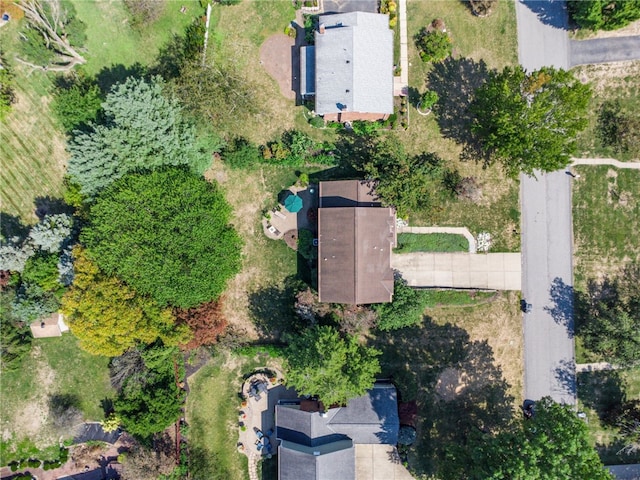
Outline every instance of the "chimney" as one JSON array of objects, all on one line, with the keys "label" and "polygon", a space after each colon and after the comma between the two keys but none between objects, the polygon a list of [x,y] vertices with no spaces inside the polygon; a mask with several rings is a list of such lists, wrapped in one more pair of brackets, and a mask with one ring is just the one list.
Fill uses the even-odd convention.
[{"label": "chimney", "polygon": [[319,34],[324,34],[325,32],[325,25],[324,23],[320,23],[318,29]]}]

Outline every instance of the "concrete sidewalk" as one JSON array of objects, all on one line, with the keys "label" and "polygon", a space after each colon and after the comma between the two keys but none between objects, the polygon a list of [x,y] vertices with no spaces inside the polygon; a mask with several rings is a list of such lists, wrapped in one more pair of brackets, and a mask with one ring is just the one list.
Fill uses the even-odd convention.
[{"label": "concrete sidewalk", "polygon": [[502,253],[480,254],[458,253],[436,253],[418,252],[404,254],[392,254],[391,264],[393,268],[399,271],[410,286],[421,287],[478,288],[478,289],[521,290],[521,253]]}]

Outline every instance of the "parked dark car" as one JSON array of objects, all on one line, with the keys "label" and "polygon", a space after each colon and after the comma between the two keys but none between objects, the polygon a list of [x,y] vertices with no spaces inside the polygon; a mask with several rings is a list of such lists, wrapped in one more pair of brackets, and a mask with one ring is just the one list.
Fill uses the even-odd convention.
[{"label": "parked dark car", "polygon": [[525,419],[530,419],[534,417],[535,416],[535,412],[534,407],[535,407],[535,403],[533,400],[525,399],[521,408],[523,412]]},{"label": "parked dark car", "polygon": [[520,307],[523,313],[530,313],[532,310],[532,305],[529,303],[524,299],[522,299],[520,303]]}]

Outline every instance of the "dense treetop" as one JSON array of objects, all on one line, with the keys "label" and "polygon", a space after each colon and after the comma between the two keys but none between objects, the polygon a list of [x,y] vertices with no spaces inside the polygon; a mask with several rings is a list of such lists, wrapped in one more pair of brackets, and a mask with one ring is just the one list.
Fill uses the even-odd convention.
[{"label": "dense treetop", "polygon": [[376,375],[381,371],[377,357],[381,352],[359,344],[357,338],[351,335],[341,336],[337,330],[328,326],[316,326],[305,331],[299,336],[294,337],[286,350],[286,358],[288,366],[287,383],[303,395],[317,395],[326,406],[346,404],[349,399],[364,395],[374,384]]},{"label": "dense treetop", "polygon": [[571,73],[546,67],[528,74],[520,67],[505,67],[504,71],[490,73],[488,81],[476,91],[476,98],[470,108],[476,117],[471,129],[482,143],[482,148],[494,158],[500,161],[508,174],[514,176],[521,172],[532,174],[534,170],[553,171],[567,166],[576,148],[575,135],[587,125],[587,108],[590,96],[590,86],[581,84]]},{"label": "dense treetop", "polygon": [[91,221],[81,234],[81,240],[87,247],[91,256],[108,275],[116,275],[141,294],[150,295],[158,304],[189,308],[218,298],[225,288],[228,279],[240,270],[241,240],[229,222],[231,211],[219,187],[184,169],[169,168],[144,174],[130,174],[120,179],[101,193],[91,211]]},{"label": "dense treetop", "polygon": [[582,28],[594,30],[613,30],[621,28],[640,18],[640,0],[569,0],[567,3],[569,12],[573,20]]},{"label": "dense treetop", "polygon": [[178,102],[164,94],[164,85],[161,77],[154,77],[149,81],[130,77],[123,83],[114,86],[103,104],[103,121],[99,124],[93,124],[89,132],[75,131],[68,148],[71,154],[67,171],[74,182],[79,184],[85,197],[93,197],[103,188],[129,172],[155,168],[167,165],[188,165],[192,170],[202,172],[210,162],[199,148],[194,128],[184,120]]},{"label": "dense treetop", "polygon": [[67,316],[71,331],[80,341],[81,348],[95,355],[116,356],[139,344],[150,344],[160,339],[165,345],[176,345],[186,343],[190,338],[190,329],[185,325],[176,326],[170,309],[159,307],[152,299],[141,296],[118,279],[104,274],[87,256],[84,250],[77,247],[74,251],[76,273],[73,285],[63,298],[62,309]]}]

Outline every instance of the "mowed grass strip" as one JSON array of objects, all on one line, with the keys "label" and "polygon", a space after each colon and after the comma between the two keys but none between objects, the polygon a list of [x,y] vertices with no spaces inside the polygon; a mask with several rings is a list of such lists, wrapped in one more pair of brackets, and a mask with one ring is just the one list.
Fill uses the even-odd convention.
[{"label": "mowed grass strip", "polygon": [[241,400],[238,395],[241,387],[242,375],[259,365],[243,357],[219,356],[188,379],[190,390],[186,407],[186,417],[190,427],[189,435],[192,469],[192,475],[196,478],[216,480],[244,480],[248,478],[247,457],[238,452],[237,445],[239,434],[238,420]]},{"label": "mowed grass strip", "polygon": [[604,275],[616,275],[621,267],[629,262],[640,261],[640,243],[637,238],[640,227],[640,171],[636,170],[618,169],[607,166],[579,166],[575,168],[581,177],[573,182],[573,207],[575,276],[577,288],[584,289],[588,280],[600,278]]},{"label": "mowed grass strip", "polygon": [[393,251],[397,253],[428,252],[467,252],[469,247],[468,240],[462,235],[443,233],[422,234],[400,233],[397,237],[398,247]]},{"label": "mowed grass strip", "polygon": [[56,198],[61,196],[65,162],[67,158],[64,135],[51,115],[48,92],[52,87],[52,82],[50,77],[40,72],[28,73],[23,67],[16,67],[16,94],[17,100],[8,116],[2,123],[0,130],[0,155],[2,166],[0,170],[0,208],[4,212],[22,217],[24,222],[31,223],[36,221],[34,200],[39,197],[49,197]]}]

